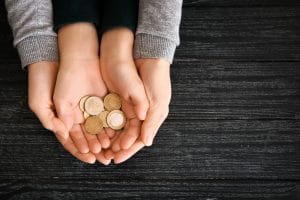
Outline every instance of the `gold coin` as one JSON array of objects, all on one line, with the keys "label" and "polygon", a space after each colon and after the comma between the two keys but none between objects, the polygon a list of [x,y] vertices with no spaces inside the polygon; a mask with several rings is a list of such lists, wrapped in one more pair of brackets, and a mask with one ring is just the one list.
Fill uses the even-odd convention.
[{"label": "gold coin", "polygon": [[86,111],[85,110],[84,106],[86,99],[90,97],[91,96],[87,95],[81,98],[79,103],[79,107],[82,112]]},{"label": "gold coin", "polygon": [[86,119],[91,116],[86,112],[83,113],[84,119]]},{"label": "gold coin", "polygon": [[109,94],[105,96],[104,101],[104,106],[108,111],[117,110],[121,108],[121,99],[118,94],[113,93],[109,93]]},{"label": "gold coin", "polygon": [[101,120],[103,124],[103,127],[107,128],[108,127],[109,127],[107,123],[107,119],[106,121],[107,117],[108,113],[109,115],[109,111],[102,111],[98,116]]},{"label": "gold coin", "polygon": [[124,113],[120,110],[114,110],[110,112],[109,113],[107,117],[107,123],[109,127],[115,130],[119,130],[123,128],[126,122],[126,119]]},{"label": "gold coin", "polygon": [[100,133],[103,129],[103,125],[101,119],[99,117],[95,116],[92,116],[87,118],[84,124],[84,127],[87,132],[91,134],[96,134]]},{"label": "gold coin", "polygon": [[97,115],[101,113],[104,109],[103,103],[102,99],[96,96],[92,96],[86,99],[84,107],[86,112],[91,115]]}]

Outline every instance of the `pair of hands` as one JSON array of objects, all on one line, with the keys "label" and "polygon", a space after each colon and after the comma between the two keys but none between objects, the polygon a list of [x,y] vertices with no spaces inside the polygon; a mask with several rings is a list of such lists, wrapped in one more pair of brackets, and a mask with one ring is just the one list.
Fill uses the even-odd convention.
[{"label": "pair of hands", "polygon": [[[100,59],[98,55],[98,42],[94,40],[97,36],[94,30],[89,28],[81,30],[83,35],[88,33],[89,37],[84,37],[84,43],[91,43],[85,49],[77,38],[70,37],[67,30],[59,33],[59,42],[61,58],[59,65],[55,62],[41,62],[30,65],[28,69],[29,73],[29,105],[32,111],[37,115],[44,127],[54,132],[57,138],[67,151],[80,160],[89,163],[93,163],[97,160],[107,166],[113,158],[115,163],[121,163],[129,158],[146,145],[150,146],[159,128],[167,116],[171,93],[170,76],[169,72],[170,64],[162,59],[143,59],[133,60],[132,55],[133,34],[125,30],[114,30],[104,34],[101,40]],[[84,121],[82,114],[78,107],[78,103],[81,97],[87,95],[95,95],[102,97],[109,91],[118,93],[123,100],[122,108],[128,120],[123,131],[116,132],[108,128],[97,136],[85,133],[80,124]],[[78,48],[84,49],[78,52]]]}]

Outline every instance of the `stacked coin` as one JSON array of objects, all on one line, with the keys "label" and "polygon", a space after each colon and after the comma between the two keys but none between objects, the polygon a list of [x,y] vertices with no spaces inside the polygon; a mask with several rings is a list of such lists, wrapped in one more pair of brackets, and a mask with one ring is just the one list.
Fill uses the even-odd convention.
[{"label": "stacked coin", "polygon": [[117,94],[113,93],[109,93],[109,94],[105,96],[103,102],[100,97],[94,96],[86,96],[82,97],[79,103],[80,108],[83,113],[84,119],[85,117],[84,127],[87,132],[91,134],[97,134],[101,132],[105,128],[109,127],[115,130],[119,130],[123,128],[126,122],[125,114],[120,110],[122,105],[121,99]]}]

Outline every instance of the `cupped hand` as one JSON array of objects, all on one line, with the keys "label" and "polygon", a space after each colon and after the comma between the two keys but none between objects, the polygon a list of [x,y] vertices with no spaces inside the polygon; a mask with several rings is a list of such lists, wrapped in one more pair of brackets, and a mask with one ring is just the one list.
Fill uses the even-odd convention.
[{"label": "cupped hand", "polygon": [[58,62],[48,62],[44,61],[32,64],[28,66],[28,101],[30,109],[34,112],[41,122],[44,127],[49,130],[53,132],[59,141],[64,147],[68,151],[75,157],[84,162],[90,163],[94,163],[96,158],[92,153],[88,153],[84,154],[80,153],[69,136],[69,132],[64,124],[56,115],[54,109],[54,105],[52,100],[53,94],[58,68]]},{"label": "cupped hand", "polygon": [[58,41],[60,53],[60,65],[57,77],[53,98],[55,107],[59,118],[63,121],[70,133],[70,135],[74,143],[81,153],[93,152],[94,154],[98,154],[102,148],[107,148],[110,144],[109,138],[104,131],[96,136],[85,132],[81,125],[84,121],[83,114],[79,108],[79,102],[82,97],[88,95],[93,95],[103,97],[107,92],[106,87],[101,77],[100,72],[98,50],[98,41],[96,29],[93,24],[87,23],[78,23],[67,25],[60,29],[58,35]]},{"label": "cupped hand", "polygon": [[[115,150],[120,150],[113,153],[114,163],[118,164],[127,160],[139,151],[145,146],[151,146],[156,135],[160,127],[166,118],[168,114],[169,110],[169,105],[171,98],[171,89],[170,70],[170,66],[169,62],[163,59],[153,59],[148,58],[144,59],[138,59],[135,63],[143,83],[145,90],[149,103],[149,109],[147,113],[146,117],[142,124],[141,133],[138,138],[131,147],[127,149],[122,149],[118,148]],[[107,158],[111,157],[111,152],[106,153]],[[118,141],[118,138],[115,139]]]},{"label": "cupped hand", "polygon": [[118,133],[117,139],[115,139],[111,147],[114,152],[116,152],[122,149],[127,149],[131,147],[140,135],[141,125],[141,120],[145,119],[149,105],[143,84],[138,74],[133,58],[132,52],[134,36],[131,30],[124,28],[115,28],[104,33],[101,40],[100,61],[101,74],[109,91],[119,94],[122,99],[122,109],[126,115],[127,121],[124,129]]}]

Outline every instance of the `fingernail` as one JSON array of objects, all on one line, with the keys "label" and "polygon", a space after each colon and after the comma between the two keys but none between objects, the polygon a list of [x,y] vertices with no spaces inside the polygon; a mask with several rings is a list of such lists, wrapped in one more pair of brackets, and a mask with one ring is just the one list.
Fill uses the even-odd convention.
[{"label": "fingernail", "polygon": [[153,143],[153,139],[151,135],[149,135],[146,137],[146,141],[145,145],[147,146],[151,146]]}]

